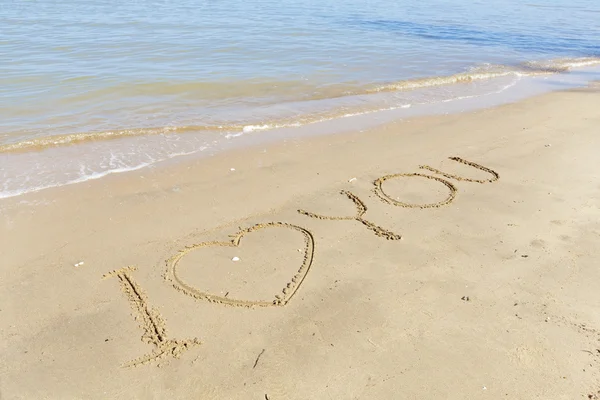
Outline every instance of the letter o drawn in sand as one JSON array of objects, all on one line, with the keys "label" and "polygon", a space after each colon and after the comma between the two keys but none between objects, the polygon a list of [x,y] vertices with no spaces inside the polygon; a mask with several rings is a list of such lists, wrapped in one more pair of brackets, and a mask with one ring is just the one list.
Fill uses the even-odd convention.
[{"label": "letter o drawn in sand", "polygon": [[[286,223],[278,222],[269,222],[271,223],[258,224],[243,230],[232,236],[232,241],[212,241],[191,245],[180,251],[167,261],[167,270],[164,276],[166,280],[171,282],[174,288],[189,296],[201,300],[233,306],[249,307],[258,307],[283,306],[287,304],[298,290],[311,267],[314,254],[314,239],[311,233],[302,227]],[[304,236],[305,240],[304,257],[301,265],[297,271],[291,279],[281,291],[281,294],[275,294],[273,300],[269,301],[251,300],[244,300],[221,296],[205,292],[194,287],[188,284],[181,279],[177,271],[178,265],[181,259],[192,251],[202,248],[219,246],[224,247],[236,247],[240,246],[241,239],[247,234],[259,230],[268,228],[280,228],[291,229],[299,232]]]},{"label": "letter o drawn in sand", "polygon": [[[444,179],[428,175],[417,173],[401,173],[399,174],[394,174],[381,177],[374,181],[375,188],[374,191],[377,196],[384,202],[397,206],[408,208],[419,208],[423,209],[428,208],[436,208],[451,203],[454,199],[458,189],[450,182]],[[386,180],[396,179],[400,177],[418,177],[432,180],[440,182],[448,188],[450,192],[449,196],[444,200],[436,203],[420,204],[414,204],[401,202],[394,199],[384,192],[382,185]]]}]

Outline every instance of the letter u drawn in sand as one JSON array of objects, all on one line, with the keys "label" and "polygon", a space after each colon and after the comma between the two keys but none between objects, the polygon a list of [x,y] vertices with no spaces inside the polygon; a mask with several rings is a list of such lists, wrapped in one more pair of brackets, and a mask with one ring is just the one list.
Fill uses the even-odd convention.
[{"label": "letter u drawn in sand", "polygon": [[491,183],[497,181],[499,178],[499,174],[493,170],[479,164],[463,159],[459,157],[449,157],[450,160],[458,162],[486,172],[493,176],[489,179],[477,179],[467,178],[447,173],[427,165],[421,165],[419,168],[428,170],[435,173],[443,176],[450,179],[454,179],[460,181],[472,182],[484,184],[485,183]]}]

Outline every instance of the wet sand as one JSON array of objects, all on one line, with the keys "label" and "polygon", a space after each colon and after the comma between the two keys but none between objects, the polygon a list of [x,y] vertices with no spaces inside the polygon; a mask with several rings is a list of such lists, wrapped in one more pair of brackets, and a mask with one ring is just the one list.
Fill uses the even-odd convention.
[{"label": "wet sand", "polygon": [[0,398],[9,399],[197,398],[202,399],[574,399],[600,396],[600,270],[598,266],[600,234],[600,91],[597,87],[554,93],[491,109],[468,113],[399,121],[368,131],[310,138],[227,152],[213,157],[160,166],[2,200],[0,206]]}]

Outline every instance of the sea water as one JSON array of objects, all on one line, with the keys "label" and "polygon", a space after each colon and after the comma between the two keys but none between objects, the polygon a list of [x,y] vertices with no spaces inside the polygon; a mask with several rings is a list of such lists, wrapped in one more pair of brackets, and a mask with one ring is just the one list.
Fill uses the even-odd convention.
[{"label": "sea water", "polygon": [[454,1],[380,0],[257,0],[248,2],[196,0],[103,0],[1,0],[0,5],[0,199],[40,189],[88,180],[109,174],[146,167],[185,154],[213,152],[229,142],[278,135],[280,128],[295,128],[392,110],[438,110],[462,99],[476,99],[475,103],[489,102],[529,86],[534,79],[544,80],[557,89],[600,77],[600,3],[596,0],[458,0]]}]

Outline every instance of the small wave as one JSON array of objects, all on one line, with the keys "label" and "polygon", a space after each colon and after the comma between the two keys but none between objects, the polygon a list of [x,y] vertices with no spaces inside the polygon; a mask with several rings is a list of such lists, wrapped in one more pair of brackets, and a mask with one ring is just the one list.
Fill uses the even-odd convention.
[{"label": "small wave", "polygon": [[[294,119],[275,120],[250,124],[232,125],[171,126],[148,128],[139,128],[98,132],[77,133],[34,138],[14,143],[0,144],[0,153],[6,153],[43,150],[47,148],[66,146],[93,141],[100,141],[128,137],[165,134],[178,134],[188,132],[215,131],[227,132],[225,138],[233,138],[250,132],[280,128],[293,127],[354,115],[379,111],[383,109],[369,109],[349,113],[345,111],[322,113],[315,113]],[[447,76],[428,77],[403,80],[378,86],[352,90],[340,88],[341,92],[335,91],[329,92],[326,99],[330,99],[354,96],[370,95],[382,92],[407,91],[433,87],[468,83],[510,76],[518,77],[553,74],[566,72],[574,68],[586,67],[600,64],[600,57],[583,57],[581,58],[567,58],[539,61],[530,61],[514,66],[486,64],[473,68],[466,72]],[[307,98],[308,101],[322,99],[320,95]],[[403,105],[398,108],[410,107],[410,105]]]},{"label": "small wave", "polygon": [[505,72],[493,72],[475,73],[471,72],[458,74],[449,76],[431,77],[408,80],[405,80],[380,86],[369,90],[368,92],[371,93],[393,91],[411,90],[430,87],[451,85],[461,83],[466,83],[479,80],[490,79],[515,74],[517,73],[512,71]]},{"label": "small wave", "polygon": [[164,134],[182,133],[188,131],[218,131],[237,130],[242,129],[242,125],[232,125],[228,126],[218,125],[213,126],[170,126],[151,128],[141,128],[98,132],[78,133],[35,138],[19,142],[0,145],[0,153],[5,153],[36,150],[42,150],[48,148],[65,146],[94,141],[108,140],[129,137]]},{"label": "small wave", "polygon": [[412,90],[421,88],[459,84],[508,76],[512,75],[517,76],[532,76],[566,72],[574,68],[590,66],[600,64],[600,58],[596,57],[586,57],[582,58],[571,58],[557,59],[542,61],[529,61],[516,66],[496,65],[488,64],[473,68],[468,72],[445,76],[428,77],[401,81],[384,85],[368,90],[369,93],[388,91]]},{"label": "small wave", "polygon": [[578,68],[592,66],[600,64],[600,58],[596,57],[584,57],[580,58],[566,58],[543,61],[532,61],[521,64],[526,68],[530,68],[535,71],[538,70],[553,73],[557,73],[566,72],[574,68]]}]

